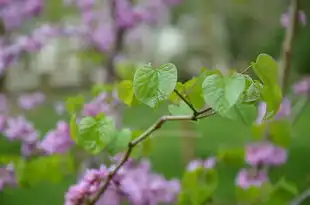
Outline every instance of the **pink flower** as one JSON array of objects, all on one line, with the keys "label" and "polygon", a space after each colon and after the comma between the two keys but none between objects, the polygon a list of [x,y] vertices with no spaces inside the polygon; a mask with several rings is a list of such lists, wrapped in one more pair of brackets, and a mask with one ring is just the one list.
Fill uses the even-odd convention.
[{"label": "pink flower", "polygon": [[[282,15],[280,20],[281,24],[284,28],[288,28],[290,22],[289,22],[290,20],[289,11],[283,14]],[[300,10],[299,12],[298,10],[298,19],[300,23],[304,26],[307,24],[307,18],[305,12]]]},{"label": "pink flower", "polygon": [[[262,171],[250,170],[242,169],[239,173],[236,179],[236,184],[242,188],[245,189],[247,189],[253,186],[256,187],[260,187],[266,182],[269,180],[267,175],[266,172]],[[252,171],[252,173],[250,172]],[[258,173],[255,173],[256,172]]]},{"label": "pink flower", "polygon": [[260,142],[262,143],[258,143],[247,145],[246,148],[246,161],[249,165],[256,166],[264,164],[273,165],[281,165],[285,163],[287,158],[287,153],[283,148],[277,147],[269,143],[265,142]]}]

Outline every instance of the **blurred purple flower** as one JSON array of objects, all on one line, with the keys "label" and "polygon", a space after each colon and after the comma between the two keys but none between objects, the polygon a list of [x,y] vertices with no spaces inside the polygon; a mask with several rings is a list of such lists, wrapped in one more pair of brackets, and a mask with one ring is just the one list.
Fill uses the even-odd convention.
[{"label": "blurred purple flower", "polygon": [[24,94],[20,95],[18,99],[18,104],[21,109],[30,110],[36,107],[41,104],[45,101],[45,95],[43,93],[39,92],[34,92],[36,93]]},{"label": "blurred purple flower", "polygon": [[270,143],[266,142],[260,142],[258,143],[250,144],[246,146],[246,162],[250,165],[254,166],[261,165],[281,165],[285,163],[287,158],[287,153],[285,149],[275,146]]},{"label": "blurred purple flower", "polygon": [[17,184],[15,172],[14,165],[12,164],[10,164],[5,167],[0,167],[0,193],[5,187],[6,186],[16,186]]},{"label": "blurred purple flower", "polygon": [[39,136],[38,132],[34,129],[33,125],[29,122],[22,116],[18,116],[20,117],[13,118],[9,118],[7,121],[7,126],[4,131],[4,133],[10,141],[11,140],[21,140],[22,142],[31,143],[36,142]]},{"label": "blurred purple flower", "polygon": [[293,87],[294,93],[300,95],[307,95],[307,97],[310,93],[310,77],[308,76],[306,77],[300,81],[296,83]]},{"label": "blurred purple flower", "polygon": [[266,182],[269,180],[267,175],[266,172],[262,171],[252,170],[241,169],[236,179],[236,183],[238,187],[239,186],[244,189],[247,189],[253,186],[256,187],[260,187]]},{"label": "blurred purple flower", "polygon": [[63,102],[57,102],[54,104],[54,108],[57,114],[60,115],[64,114],[66,110],[65,106]]},{"label": "blurred purple flower", "polygon": [[[281,15],[281,19],[280,20],[281,24],[284,28],[288,28],[290,21],[289,11],[287,11],[287,12]],[[300,10],[299,12],[298,10],[298,19],[301,24],[301,25],[306,26],[307,22],[307,17],[305,13],[305,12]]]},{"label": "blurred purple flower", "polygon": [[44,138],[39,144],[39,148],[43,149],[45,151],[49,154],[59,153],[63,153],[67,151],[73,144],[73,142],[70,136],[69,127],[70,126],[66,123],[68,122],[61,121],[57,123],[57,125],[56,130],[52,131],[49,131]]}]

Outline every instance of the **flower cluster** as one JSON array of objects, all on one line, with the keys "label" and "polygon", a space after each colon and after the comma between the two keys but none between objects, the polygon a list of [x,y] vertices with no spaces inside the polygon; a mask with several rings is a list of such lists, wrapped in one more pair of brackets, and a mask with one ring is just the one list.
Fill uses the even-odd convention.
[{"label": "flower cluster", "polygon": [[[236,179],[236,184],[241,187],[245,189],[250,187],[255,186],[259,187],[269,180],[268,177],[267,170],[262,168],[273,166],[279,166],[284,164],[287,160],[287,152],[284,148],[274,145],[266,139],[265,141],[258,142],[247,145],[245,149],[245,162],[253,168],[247,169],[241,169]],[[291,104],[288,99],[284,99],[281,104],[280,108],[275,117],[277,119],[288,117],[291,113]],[[258,117],[256,121],[258,124],[262,123],[264,117],[266,113],[266,109],[267,107],[265,103],[260,103]]]},{"label": "flower cluster", "polygon": [[44,0],[22,0],[24,1],[16,0],[4,0],[0,1],[0,17],[4,23],[6,31],[7,30],[12,30],[20,27],[26,21],[34,17],[39,15],[42,11],[44,3]]},{"label": "flower cluster", "polygon": [[[287,13],[282,14],[280,21],[282,26],[285,28],[288,28],[289,26],[290,21],[289,17],[290,19],[289,11],[285,12]],[[307,23],[307,17],[304,11],[300,10],[299,12],[298,10],[298,19],[301,24],[301,25],[305,26]]]},{"label": "flower cluster", "polygon": [[45,101],[45,95],[43,93],[39,92],[34,92],[36,93],[24,94],[20,95],[18,99],[18,104],[21,109],[29,110],[34,108],[41,104]]},{"label": "flower cluster", "polygon": [[7,68],[16,62],[19,58],[24,52],[35,52],[40,50],[47,42],[47,40],[58,35],[60,33],[59,29],[54,28],[48,25],[42,25],[42,26],[38,28],[33,30],[33,31],[30,35],[24,36],[10,37],[10,39],[0,38],[0,74]]},{"label": "flower cluster", "polygon": [[6,120],[6,125],[3,132],[6,137],[10,140],[18,140],[22,142],[22,151],[23,155],[28,156],[33,152],[36,146],[36,144],[39,138],[39,134],[37,131],[30,122],[26,120],[23,116],[19,116],[17,117],[11,117]]},{"label": "flower cluster", "polygon": [[84,104],[84,106],[82,111],[82,115],[85,116],[96,116],[100,113],[110,114],[112,110],[111,108],[119,102],[119,100],[115,92],[112,93],[112,95],[108,95],[110,94],[103,92],[101,93],[91,101],[88,103]]},{"label": "flower cluster", "polygon": [[168,6],[173,6],[179,4],[181,0],[150,0],[138,1],[133,3],[129,0],[115,0],[115,8],[114,15],[115,25],[111,17],[111,6],[108,1],[85,0],[65,0],[65,5],[74,5],[81,11],[81,28],[84,28],[86,31],[83,36],[88,40],[88,44],[102,52],[107,52],[112,46],[116,37],[116,28],[121,28],[126,29],[133,28],[142,23],[152,24],[156,23],[161,11]]},{"label": "flower cluster", "polygon": [[0,167],[0,192],[6,186],[16,186],[17,182],[16,181],[15,172],[13,164],[10,164],[5,167]]},{"label": "flower cluster", "polygon": [[[173,203],[178,193],[179,193],[180,185],[178,180],[173,180],[167,181],[163,176],[151,172],[151,167],[149,161],[143,159],[140,163],[130,160],[123,166],[120,169],[109,185],[107,190],[101,197],[97,203],[100,204],[120,205],[122,201],[129,201],[133,204],[150,204]],[[108,176],[109,172],[113,170],[115,166],[108,168],[102,166],[97,170],[88,170],[78,184],[71,186],[65,196],[65,205],[78,205],[83,204],[84,201],[90,198],[99,191],[105,178]]]},{"label": "flower cluster", "polygon": [[214,167],[216,163],[216,158],[212,157],[211,157],[206,160],[194,160],[189,163],[187,167],[187,171],[193,171],[199,168],[211,169],[214,168]]},{"label": "flower cluster", "polygon": [[38,147],[43,150],[47,153],[50,154],[59,153],[63,153],[67,151],[73,144],[73,142],[70,136],[69,127],[68,123],[64,121],[61,121],[57,123],[57,125],[56,130],[51,131],[50,130],[39,144]]},{"label": "flower cluster", "polygon": [[293,90],[295,94],[308,96],[310,93],[310,77],[308,77],[310,76],[306,77],[300,81],[296,83],[293,87]]}]

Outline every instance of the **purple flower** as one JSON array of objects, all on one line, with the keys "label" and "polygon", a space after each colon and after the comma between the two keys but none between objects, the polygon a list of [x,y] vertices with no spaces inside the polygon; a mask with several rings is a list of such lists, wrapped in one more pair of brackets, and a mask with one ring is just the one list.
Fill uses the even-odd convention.
[{"label": "purple flower", "polygon": [[4,186],[16,186],[17,184],[15,172],[14,166],[13,164],[9,164],[5,167],[0,167],[0,193],[2,189],[6,187]]},{"label": "purple flower", "polygon": [[236,179],[236,184],[242,188],[245,189],[247,189],[253,186],[256,187],[260,187],[266,182],[269,180],[267,175],[266,172],[262,171],[251,170],[241,169]]},{"label": "purple flower", "polygon": [[203,167],[203,161],[201,160],[194,160],[190,162],[187,167],[187,170],[191,172],[192,171],[194,171],[202,167]]},{"label": "purple flower", "polygon": [[52,131],[49,131],[41,142],[40,141],[39,147],[45,151],[49,154],[58,153],[63,153],[67,151],[73,145],[73,141],[70,137],[69,129],[69,125],[65,122],[64,121],[60,121],[57,125],[56,130]]},{"label": "purple flower", "polygon": [[54,108],[57,114],[60,115],[64,114],[66,109],[65,110],[65,106],[63,102],[57,102],[54,104]]},{"label": "purple flower", "polygon": [[[287,12],[281,15],[281,17],[280,22],[281,20],[281,25],[285,28],[287,28],[289,26],[290,20],[289,12]],[[299,12],[298,10],[298,19],[300,23],[304,26],[307,24],[307,18],[305,12],[300,10]]]},{"label": "purple flower", "polygon": [[310,77],[308,77],[310,76],[306,77],[302,80],[296,83],[293,87],[294,93],[300,95],[309,95],[310,93]]},{"label": "purple flower", "polygon": [[25,117],[19,116],[19,117],[13,118],[9,118],[7,121],[7,126],[4,131],[4,133],[10,141],[11,140],[20,140],[27,143],[31,143],[36,142],[39,136],[38,132],[34,129],[33,125],[24,118]]},{"label": "purple flower", "polygon": [[78,184],[76,184],[70,187],[68,191],[65,195],[65,204],[68,205],[82,205],[86,198],[87,198],[91,196],[98,191],[103,182],[103,179],[107,176],[108,172],[108,170],[103,166],[101,166],[100,169],[91,169],[87,170],[85,174],[81,179]]},{"label": "purple flower", "polygon": [[288,117],[291,115],[291,101],[289,99],[285,98],[284,98],[276,115],[275,116],[276,120],[277,119]]},{"label": "purple flower", "polygon": [[45,95],[43,93],[39,92],[34,92],[36,93],[26,94],[22,94],[18,99],[18,103],[20,108],[27,110],[33,109],[34,108],[43,103],[45,99]]},{"label": "purple flower", "polygon": [[254,166],[265,164],[270,165],[281,165],[285,163],[287,158],[287,154],[285,150],[283,148],[277,147],[269,143],[265,142],[261,142],[259,143],[251,144],[246,146],[246,156],[245,156],[247,164]]}]

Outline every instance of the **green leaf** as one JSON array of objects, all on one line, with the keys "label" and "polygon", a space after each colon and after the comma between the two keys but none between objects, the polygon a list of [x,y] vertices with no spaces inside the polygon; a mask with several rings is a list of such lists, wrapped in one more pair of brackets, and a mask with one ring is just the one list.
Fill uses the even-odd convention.
[{"label": "green leaf", "polygon": [[264,137],[268,127],[269,131],[268,133],[269,135],[270,141],[276,145],[283,147],[287,147],[291,144],[292,138],[292,126],[290,122],[286,120],[275,120],[273,121],[267,122],[260,124],[253,124],[252,129],[252,133],[254,137],[255,140],[262,140]]},{"label": "green leaf", "polygon": [[76,53],[77,57],[85,61],[89,61],[96,64],[100,64],[106,60],[106,56],[102,54],[102,53],[95,49],[89,49],[85,50],[81,50],[77,52]]},{"label": "green leaf", "polygon": [[282,101],[282,94],[280,86],[278,84],[278,66],[276,61],[270,56],[266,54],[260,54],[257,58],[255,63],[253,63],[253,68],[256,74],[263,83],[264,84],[262,89],[261,90],[261,95],[263,99],[266,103],[267,104],[267,108],[266,119],[269,119],[274,116],[277,112]]},{"label": "green leaf", "polygon": [[34,158],[29,161],[20,161],[15,165],[18,183],[22,186],[31,187],[39,183],[44,182],[48,182],[59,183],[68,174],[72,174],[74,171],[74,166],[73,161],[70,155],[52,155],[48,156],[43,156],[36,158]]},{"label": "green leaf", "polygon": [[255,121],[257,113],[256,111],[256,107],[254,105],[250,104],[236,104],[225,113],[224,112],[224,116],[230,119],[235,120],[239,120],[243,122],[244,124],[249,125],[250,125]]},{"label": "green leaf", "polygon": [[236,194],[238,201],[238,202],[242,202],[248,204],[263,204],[261,203],[257,203],[260,202],[267,200],[269,196],[272,191],[272,186],[271,184],[267,182],[260,187],[258,187],[252,186],[246,189],[244,189],[240,187],[236,187]]},{"label": "green leaf", "polygon": [[276,205],[289,204],[298,194],[298,190],[295,185],[287,181],[283,178],[278,182],[276,183],[269,198],[263,205]]},{"label": "green leaf", "polygon": [[270,86],[272,87],[268,86],[264,85],[264,86],[262,89],[262,93],[261,93],[263,101],[267,104],[267,112],[265,118],[266,119],[270,119],[277,113],[282,101],[282,94],[281,89],[278,85]]},{"label": "green leaf", "polygon": [[138,69],[135,73],[133,83],[134,93],[138,100],[149,106],[153,108],[161,101],[168,99],[168,98],[173,91],[176,85],[177,81],[177,69],[174,64],[165,64],[156,69],[154,69],[149,65],[143,67]]},{"label": "green leaf", "polygon": [[69,113],[73,113],[77,112],[77,110],[81,109],[84,104],[85,101],[83,96],[79,95],[80,96],[73,97],[69,97],[66,101],[66,107],[69,112]]},{"label": "green leaf", "polygon": [[130,106],[133,100],[134,94],[132,81],[128,80],[123,80],[125,81],[121,81],[117,87],[118,95],[119,98],[126,104]]},{"label": "green leaf", "polygon": [[231,165],[240,165],[240,166],[244,165],[244,162],[245,152],[244,148],[223,148],[219,149],[217,157],[218,159],[226,164]]},{"label": "green leaf", "polygon": [[136,67],[137,67],[135,63],[125,60],[121,60],[123,61],[117,62],[116,61],[115,65],[117,76],[118,76],[122,79],[130,80],[133,79],[135,71],[136,71]]},{"label": "green leaf", "polygon": [[[172,92],[169,97],[168,99],[173,103],[177,104],[178,103],[183,100],[174,92]],[[175,89],[180,93],[183,95],[185,94],[185,91],[184,86],[181,82],[177,82]]]},{"label": "green leaf", "polygon": [[253,65],[253,69],[258,78],[266,85],[269,86],[276,85],[278,80],[278,67],[277,63],[270,55],[266,54],[260,54],[257,58],[255,63]]},{"label": "green leaf", "polygon": [[224,114],[238,102],[239,98],[243,92],[245,88],[245,79],[243,75],[236,73],[230,77],[226,78],[221,75],[216,74],[206,77],[202,85],[204,92],[204,101],[208,104],[216,111],[220,114],[224,116]]},{"label": "green leaf", "polygon": [[261,94],[260,92],[263,86],[260,82],[256,81],[253,81],[248,75],[246,78],[246,87],[243,100],[244,103],[255,103],[261,100]]},{"label": "green leaf", "polygon": [[129,143],[132,139],[132,133],[130,129],[125,128],[123,129],[117,133],[116,132],[116,136],[114,138],[113,142],[109,144],[108,149],[110,153],[114,155],[123,151],[127,148]]},{"label": "green leaf", "polygon": [[93,154],[97,154],[101,151],[112,141],[115,136],[115,125],[113,119],[108,117],[104,117],[100,119],[92,117],[86,117],[81,120],[79,127],[78,144],[84,148],[86,150],[92,153]]},{"label": "green leaf", "polygon": [[74,112],[72,116],[71,115],[70,124],[70,135],[71,139],[75,142],[77,142],[78,136],[78,127],[77,122],[76,115]]},{"label": "green leaf", "polygon": [[168,108],[171,115],[189,115],[193,114],[193,110],[183,101],[181,101],[179,105],[176,105],[172,104],[168,105]]},{"label": "green leaf", "polygon": [[285,120],[277,120],[270,123],[269,128],[270,140],[276,145],[284,147],[288,147],[291,143],[292,139],[292,126],[290,122]]},{"label": "green leaf", "polygon": [[203,204],[209,200],[214,192],[218,184],[218,177],[216,171],[212,169],[207,169],[201,168],[191,172],[186,172],[182,180],[182,189],[183,195],[179,202],[187,200],[191,202],[190,204],[195,205],[199,205]]}]

